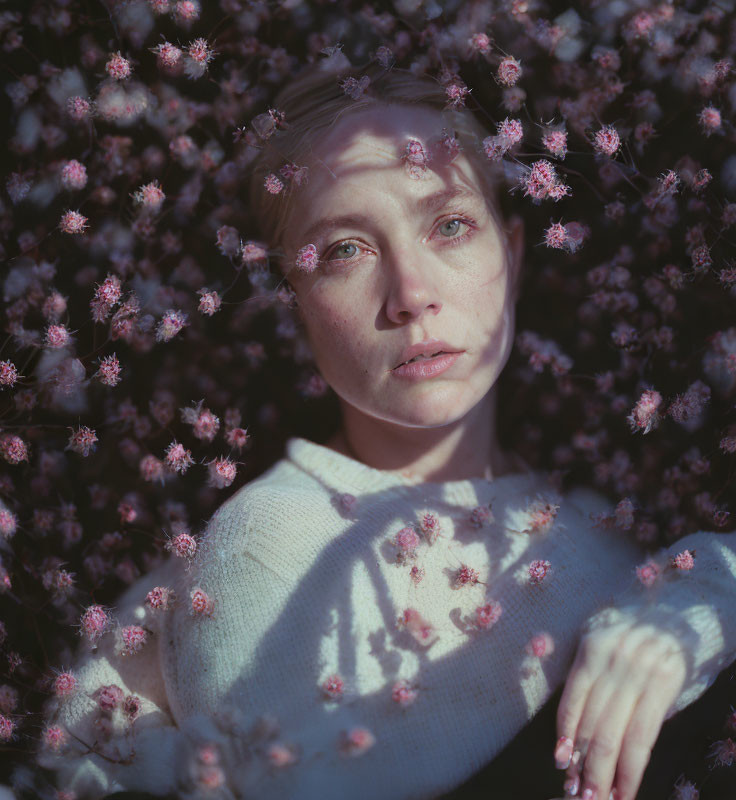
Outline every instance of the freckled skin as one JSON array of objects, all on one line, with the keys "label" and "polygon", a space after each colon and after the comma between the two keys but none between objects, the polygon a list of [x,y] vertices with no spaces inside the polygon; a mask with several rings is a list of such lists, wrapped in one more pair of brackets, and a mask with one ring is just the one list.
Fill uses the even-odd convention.
[{"label": "freckled skin", "polygon": [[[369,221],[336,229],[315,241],[321,264],[310,274],[293,267],[286,274],[298,297],[297,309],[322,376],[340,398],[343,428],[330,445],[380,469],[410,468],[430,480],[449,480],[509,470],[512,457],[500,452],[495,435],[495,396],[492,389],[510,355],[514,334],[516,293],[521,264],[523,226],[518,218],[507,224],[509,239],[493,219],[472,162],[462,153],[450,164],[435,160],[419,180],[410,178],[401,157],[407,138],[435,139],[445,124],[439,111],[402,107],[352,114],[339,121],[312,150],[309,182],[298,190],[284,244],[287,264],[295,264],[297,250],[310,242],[301,238],[314,221],[346,213],[366,215]],[[464,352],[449,371],[431,379],[410,384],[391,373],[406,346],[429,338],[443,339]],[[438,210],[419,212],[415,201],[456,184],[474,192],[473,200],[457,199]]]}]

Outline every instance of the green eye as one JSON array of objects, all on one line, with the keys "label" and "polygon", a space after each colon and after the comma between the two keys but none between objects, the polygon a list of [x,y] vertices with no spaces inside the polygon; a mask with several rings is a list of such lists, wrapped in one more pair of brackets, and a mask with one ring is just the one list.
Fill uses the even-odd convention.
[{"label": "green eye", "polygon": [[[338,253],[345,248],[351,248],[357,249],[355,244],[351,243],[345,243],[338,246],[333,252],[333,256]],[[342,254],[347,256],[347,258],[351,258],[355,253],[350,254],[344,253]]]},{"label": "green eye", "polygon": [[[443,223],[440,227],[440,231],[444,226],[449,225],[459,225],[462,221],[458,219],[451,219],[453,220],[448,220]],[[455,228],[455,230],[447,233],[453,233],[457,232],[457,228]]]}]

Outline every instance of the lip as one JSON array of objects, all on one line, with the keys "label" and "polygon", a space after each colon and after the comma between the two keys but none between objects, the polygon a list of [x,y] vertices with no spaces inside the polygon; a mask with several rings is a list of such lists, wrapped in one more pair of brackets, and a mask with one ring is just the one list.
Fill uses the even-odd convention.
[{"label": "lip", "polygon": [[392,374],[398,377],[410,380],[421,380],[435,377],[443,373],[451,367],[461,356],[463,351],[458,352],[446,353],[432,358],[424,359],[408,364],[404,364],[391,370]]},{"label": "lip", "polygon": [[439,351],[443,351],[447,354],[456,354],[463,351],[450,344],[442,340],[433,338],[412,345],[404,349],[397,364],[393,369],[397,369],[405,362],[419,355],[424,355],[429,356]]}]

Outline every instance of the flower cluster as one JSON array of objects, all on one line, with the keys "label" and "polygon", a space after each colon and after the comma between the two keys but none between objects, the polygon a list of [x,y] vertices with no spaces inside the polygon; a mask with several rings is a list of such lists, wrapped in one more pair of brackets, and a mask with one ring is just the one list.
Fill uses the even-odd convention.
[{"label": "flower cluster", "polygon": [[[309,63],[322,62],[336,98],[357,107],[379,92],[380,72],[398,69],[433,80],[446,111],[475,113],[488,129],[474,144],[480,165],[498,170],[498,211],[523,217],[526,243],[515,341],[498,385],[498,425],[510,450],[563,485],[587,484],[610,495],[612,511],[596,520],[654,549],[699,529],[734,530],[733,467],[736,456],[736,260],[736,158],[733,153],[734,35],[728,11],[718,5],[587,3],[558,17],[543,4],[511,1],[488,22],[487,4],[476,0],[446,8],[439,23],[433,3],[397,3],[381,14],[359,2],[306,5],[189,0],[107,3],[107,13],[80,18],[71,3],[52,0],[3,15],[0,36],[8,67],[9,159],[0,206],[4,343],[0,363],[0,542],[0,642],[8,687],[1,694],[0,738],[15,748],[65,750],[65,737],[54,725],[27,727],[50,694],[62,701],[76,692],[76,679],[67,669],[48,680],[47,664],[65,662],[77,629],[93,648],[115,629],[132,660],[148,629],[117,628],[110,611],[123,588],[173,554],[184,571],[197,550],[196,520],[207,518],[229,492],[260,474],[291,435],[291,421],[312,420],[316,439],[325,420],[336,419],[335,398],[317,372],[290,314],[294,297],[273,262],[284,253],[265,240],[243,190],[252,163],[271,150],[278,156],[257,183],[265,201],[283,202],[308,180],[309,168],[280,145],[281,134],[299,127],[274,96]],[[411,178],[468,150],[453,128],[439,126],[436,139],[412,139],[391,156],[406,161]],[[198,586],[177,598],[170,586],[156,586],[145,599],[145,614],[158,620],[177,602],[206,626],[217,601]],[[441,535],[439,517],[425,512],[393,543],[404,558]],[[644,560],[636,576],[653,587],[666,568],[686,580],[697,554],[682,549],[667,566]],[[140,701],[108,687],[100,707],[101,738],[114,713],[132,721]],[[320,267],[317,244],[305,243],[283,262],[302,278]],[[420,646],[430,645],[437,632],[410,607],[398,623]],[[501,617],[500,600],[480,604],[468,625],[486,631]],[[357,728],[338,743],[347,756],[368,751],[372,733]],[[215,786],[224,766],[192,756],[198,782]],[[535,509],[526,531],[543,533],[554,524],[555,504]],[[273,767],[293,764],[296,754],[276,740],[265,748]],[[467,526],[478,529],[495,523],[490,506],[468,509]],[[524,581],[547,582],[550,562],[524,565]],[[19,607],[35,610],[39,636],[28,636]],[[423,568],[407,566],[407,589],[422,591]],[[716,732],[719,764],[728,760],[732,745]],[[403,706],[417,688],[401,685],[394,699]],[[342,513],[354,513],[355,497],[338,500]],[[476,586],[468,566],[459,586]],[[345,45],[329,43],[343,26]]]}]

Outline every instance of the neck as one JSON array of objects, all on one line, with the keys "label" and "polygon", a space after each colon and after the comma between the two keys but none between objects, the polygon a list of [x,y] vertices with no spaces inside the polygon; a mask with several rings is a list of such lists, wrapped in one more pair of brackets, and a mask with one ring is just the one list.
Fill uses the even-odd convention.
[{"label": "neck", "polygon": [[478,478],[492,480],[501,475],[521,468],[520,464],[500,449],[497,441],[495,423],[495,391],[493,390],[463,418],[449,425],[431,428],[408,427],[397,425],[365,415],[353,407],[342,403],[342,427],[325,445],[376,469],[398,472],[424,482],[440,482]]}]

